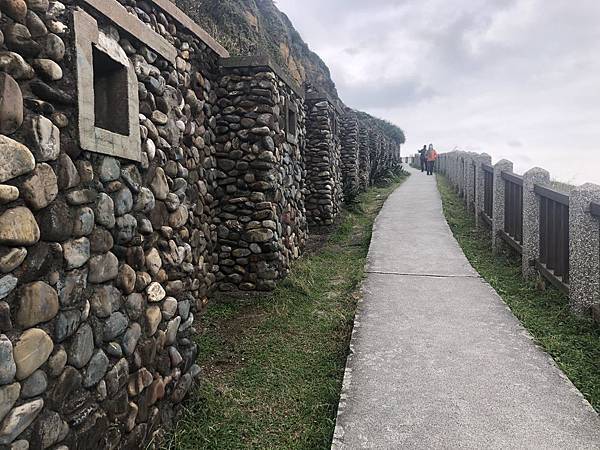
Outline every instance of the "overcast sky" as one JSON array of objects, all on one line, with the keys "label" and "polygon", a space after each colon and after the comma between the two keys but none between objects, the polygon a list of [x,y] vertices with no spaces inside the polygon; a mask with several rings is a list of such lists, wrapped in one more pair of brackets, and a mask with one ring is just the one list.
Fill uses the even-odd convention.
[{"label": "overcast sky", "polygon": [[536,165],[550,170],[553,177],[562,181],[581,183],[588,181],[600,182],[600,0],[277,0],[280,9],[288,15],[304,38],[329,66],[341,97],[347,105],[364,110],[392,121],[404,129],[407,135],[405,155],[430,142],[443,151],[459,149],[488,152],[495,160],[510,158],[520,173]]}]

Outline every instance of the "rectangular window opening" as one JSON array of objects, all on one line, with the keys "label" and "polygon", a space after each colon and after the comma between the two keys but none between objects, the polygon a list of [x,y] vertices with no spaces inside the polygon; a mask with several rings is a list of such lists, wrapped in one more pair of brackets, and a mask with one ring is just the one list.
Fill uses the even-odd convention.
[{"label": "rectangular window opening", "polygon": [[294,137],[298,136],[297,135],[297,113],[292,108],[288,109],[288,134],[292,135]]},{"label": "rectangular window opening", "polygon": [[129,117],[129,105],[128,76],[127,68],[103,52],[92,46],[93,52],[93,66],[94,92],[95,126],[102,129],[122,135],[129,135],[130,128]]}]

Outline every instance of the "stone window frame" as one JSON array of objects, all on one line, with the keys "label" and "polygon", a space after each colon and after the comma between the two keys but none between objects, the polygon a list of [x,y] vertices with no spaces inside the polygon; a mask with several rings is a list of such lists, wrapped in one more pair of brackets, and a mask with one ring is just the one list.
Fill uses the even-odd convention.
[{"label": "stone window frame", "polygon": [[[286,136],[288,143],[293,144],[297,144],[298,140],[298,134],[299,130],[298,125],[298,114],[299,110],[295,102],[292,102],[290,97],[285,97],[285,126]],[[293,129],[296,132],[292,133],[289,131]],[[292,122],[291,117],[293,117],[293,125]]]},{"label": "stone window frame", "polygon": [[[139,110],[138,81],[132,64],[124,51],[117,42],[108,36],[99,29],[97,21],[90,15],[81,9],[77,9],[73,13],[77,62],[77,89],[79,116],[79,131],[80,145],[84,150],[140,162],[142,158],[141,140],[139,124]],[[127,84],[128,134],[119,134],[96,126],[95,112],[93,52],[94,48],[104,54],[117,63],[123,65],[127,71]]]}]

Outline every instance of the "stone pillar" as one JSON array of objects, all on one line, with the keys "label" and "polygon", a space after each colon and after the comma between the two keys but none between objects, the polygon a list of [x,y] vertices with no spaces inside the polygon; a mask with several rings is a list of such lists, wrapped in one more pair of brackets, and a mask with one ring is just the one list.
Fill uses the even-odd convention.
[{"label": "stone pillar", "polygon": [[475,162],[476,181],[475,198],[475,210],[476,222],[477,226],[481,226],[481,215],[484,210],[485,190],[485,177],[482,165],[485,164],[491,165],[492,160],[491,156],[484,153],[475,158]]},{"label": "stone pillar", "polygon": [[466,163],[465,172],[465,197],[468,211],[474,211],[475,189],[475,164],[477,156],[474,154],[470,154],[465,159]]},{"label": "stone pillar", "polygon": [[570,250],[570,305],[577,312],[585,312],[593,305],[600,302],[600,219],[591,215],[589,209],[591,202],[600,203],[600,185],[586,184],[575,189],[570,193],[569,218]]},{"label": "stone pillar", "polygon": [[524,174],[523,179],[523,243],[522,266],[523,275],[527,280],[535,277],[537,273],[532,264],[535,260],[539,258],[540,250],[540,201],[534,190],[535,184],[544,185],[550,185],[550,174],[545,170],[537,167],[531,169]]},{"label": "stone pillar", "polygon": [[502,172],[513,172],[513,163],[507,160],[501,160],[494,165],[493,198],[492,236],[492,243],[494,251],[496,252],[500,249],[501,241],[498,236],[499,231],[504,230],[505,220],[505,182],[502,176]]}]

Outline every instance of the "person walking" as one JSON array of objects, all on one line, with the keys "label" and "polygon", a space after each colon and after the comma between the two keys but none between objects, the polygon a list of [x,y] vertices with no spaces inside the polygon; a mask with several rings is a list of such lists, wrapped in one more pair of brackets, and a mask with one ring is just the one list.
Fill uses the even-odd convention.
[{"label": "person walking", "polygon": [[435,166],[435,163],[438,157],[438,155],[432,144],[430,144],[429,147],[426,152],[427,175],[433,175],[434,170]]},{"label": "person walking", "polygon": [[427,145],[424,145],[422,149],[419,151],[420,157],[420,162],[421,172],[423,172],[426,170],[427,162],[426,155],[427,149]]}]

